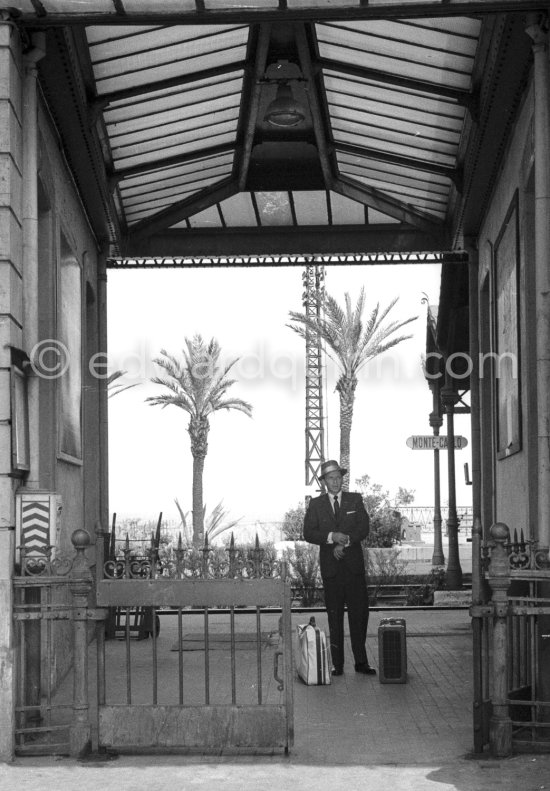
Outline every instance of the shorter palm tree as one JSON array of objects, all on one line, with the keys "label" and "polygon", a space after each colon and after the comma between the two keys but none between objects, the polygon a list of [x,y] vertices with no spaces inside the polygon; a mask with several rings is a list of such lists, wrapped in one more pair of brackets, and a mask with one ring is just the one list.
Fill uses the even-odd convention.
[{"label": "shorter palm tree", "polygon": [[399,329],[415,320],[416,316],[403,320],[391,321],[385,325],[382,324],[399,299],[393,299],[387,307],[381,310],[378,303],[366,321],[362,321],[365,304],[365,290],[363,286],[354,309],[349,294],[345,293],[345,308],[343,309],[331,295],[326,294],[322,303],[323,311],[321,315],[312,317],[302,313],[290,312],[290,318],[296,323],[286,325],[306,340],[311,333],[316,334],[325,346],[327,355],[337,364],[340,374],[336,386],[340,402],[340,464],[349,471],[344,479],[344,489],[349,487],[350,451],[350,440],[356,387],[358,382],[357,374],[366,363],[413,335],[393,336]]},{"label": "shorter palm tree", "polygon": [[211,414],[221,410],[237,410],[251,417],[252,406],[242,399],[226,397],[227,390],[237,381],[228,378],[228,374],[239,358],[234,359],[224,367],[220,366],[219,361],[221,350],[218,342],[213,338],[207,345],[199,334],[185,340],[186,347],[183,351],[183,362],[165,350],[161,350],[161,356],[153,361],[166,372],[166,377],[152,377],[151,382],[164,386],[169,392],[161,395],[147,398],[146,402],[163,407],[173,405],[187,412],[190,417],[188,428],[191,440],[191,451],[193,458],[192,512],[193,516],[193,542],[195,546],[201,546],[204,540],[203,473],[208,447],[207,443]]},{"label": "shorter palm tree", "polygon": [[[209,543],[218,536],[234,528],[241,521],[242,517],[235,519],[228,519],[229,513],[223,506],[223,501],[220,501],[207,516],[206,507],[206,502],[203,507],[204,533]],[[189,513],[184,511],[176,497],[175,503],[180,515],[182,532],[183,538],[188,545],[192,543],[192,527],[188,523],[188,517]]]}]

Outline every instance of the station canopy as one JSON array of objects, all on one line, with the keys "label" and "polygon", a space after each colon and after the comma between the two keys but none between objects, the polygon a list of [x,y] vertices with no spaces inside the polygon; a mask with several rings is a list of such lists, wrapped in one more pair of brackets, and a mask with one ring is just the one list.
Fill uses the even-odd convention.
[{"label": "station canopy", "polygon": [[[476,90],[483,61],[482,31],[487,12],[528,7],[528,2],[379,0],[239,0],[8,0],[13,16],[29,35],[45,31],[48,56],[39,64],[41,81],[83,191],[91,190],[83,159],[92,159],[97,204],[108,216],[111,247],[118,254],[164,256],[190,254],[416,251],[451,249],[450,220],[460,195],[465,142],[479,108]],[[69,94],[84,102],[87,124],[81,121],[80,143],[75,142],[75,121],[67,118],[66,101]],[[68,63],[74,71],[72,91],[64,95],[59,89],[66,79]]]}]

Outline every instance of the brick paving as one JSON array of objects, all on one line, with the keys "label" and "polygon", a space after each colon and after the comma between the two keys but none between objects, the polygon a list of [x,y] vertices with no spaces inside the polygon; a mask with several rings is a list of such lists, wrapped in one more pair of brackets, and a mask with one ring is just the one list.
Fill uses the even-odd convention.
[{"label": "brick paving", "polygon": [[[377,630],[381,618],[397,615],[407,620],[408,675],[406,684],[381,684],[378,677],[362,676],[354,672],[347,641],[348,660],[344,674],[327,687],[308,687],[295,678],[295,743],[290,756],[237,756],[125,755],[106,763],[83,762],[59,757],[20,759],[11,764],[0,764],[0,790],[39,791],[51,787],[59,791],[116,791],[162,791],[173,787],[188,791],[252,791],[271,786],[280,791],[308,791],[328,787],[335,791],[397,791],[403,787],[415,791],[536,791],[550,787],[550,755],[520,755],[497,761],[486,755],[472,757],[472,660],[469,616],[465,610],[405,610],[398,612],[372,611],[367,644],[370,662],[378,668]],[[204,655],[196,651],[185,653],[186,689],[200,697],[203,687]],[[150,640],[132,644],[137,660],[134,680],[136,690],[148,690]],[[228,651],[212,651],[213,693],[224,696],[223,674],[227,675]],[[279,694],[272,678],[273,645],[262,647],[263,686],[270,700]],[[111,640],[108,649],[117,669],[110,683],[124,685],[123,669],[124,642]],[[238,661],[243,672],[242,691],[252,686],[256,665],[249,652],[238,651]],[[173,696],[178,654],[172,650],[170,662],[176,662],[163,677],[162,690]],[[158,644],[170,650],[176,631],[164,617]],[[227,631],[227,619],[212,615],[212,630]],[[238,630],[255,630],[255,618],[239,618]],[[200,616],[189,616],[189,632],[201,625]],[[269,616],[271,622],[262,623],[262,629],[276,629],[278,616]],[[293,614],[293,624],[308,622],[305,614]],[[325,613],[316,613],[317,624],[326,629]],[[92,664],[90,678],[92,690],[96,673]]]}]

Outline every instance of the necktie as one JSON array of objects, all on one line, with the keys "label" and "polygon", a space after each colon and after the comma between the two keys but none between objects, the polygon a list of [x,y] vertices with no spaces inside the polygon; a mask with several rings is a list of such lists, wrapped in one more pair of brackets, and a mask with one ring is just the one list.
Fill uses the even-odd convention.
[{"label": "necktie", "polygon": [[339,514],[339,508],[338,497],[336,496],[334,496],[334,512],[336,520],[338,520]]}]

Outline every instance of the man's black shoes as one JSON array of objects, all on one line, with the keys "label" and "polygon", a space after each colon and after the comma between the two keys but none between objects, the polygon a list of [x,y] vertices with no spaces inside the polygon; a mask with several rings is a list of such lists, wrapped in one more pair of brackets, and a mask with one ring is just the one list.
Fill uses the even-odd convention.
[{"label": "man's black shoes", "polygon": [[367,664],[369,663],[360,663],[355,665],[355,670],[356,672],[368,675],[376,675],[376,670],[372,667]]},{"label": "man's black shoes", "polygon": [[331,672],[332,676],[339,676],[343,675],[343,668],[341,667],[333,667]]}]

